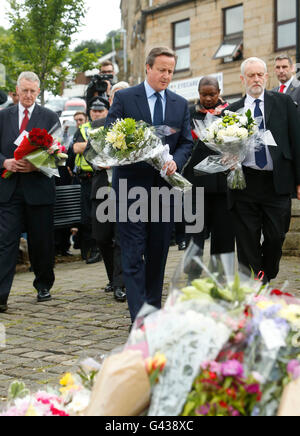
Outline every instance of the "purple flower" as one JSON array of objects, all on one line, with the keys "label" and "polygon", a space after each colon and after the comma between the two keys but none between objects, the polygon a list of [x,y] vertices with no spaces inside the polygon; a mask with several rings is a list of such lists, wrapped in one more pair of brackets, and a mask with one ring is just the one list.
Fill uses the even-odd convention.
[{"label": "purple flower", "polygon": [[206,416],[210,412],[210,408],[209,404],[199,407],[196,411],[196,414],[199,415]]},{"label": "purple flower", "polygon": [[231,360],[226,362],[221,365],[221,374],[226,377],[243,377],[244,373],[244,371],[243,367],[239,361],[235,360]]}]

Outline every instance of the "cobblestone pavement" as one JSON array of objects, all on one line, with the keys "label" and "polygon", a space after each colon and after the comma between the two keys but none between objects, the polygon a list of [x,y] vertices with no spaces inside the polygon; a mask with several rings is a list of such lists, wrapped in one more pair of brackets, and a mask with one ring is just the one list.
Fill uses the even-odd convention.
[{"label": "cobblestone pavement", "polygon": [[[0,314],[0,327],[4,325],[6,332],[6,347],[0,348],[0,401],[5,399],[10,382],[16,379],[22,379],[30,389],[35,390],[41,389],[45,384],[49,383],[55,386],[65,372],[76,368],[79,359],[86,356],[94,357],[107,353],[126,342],[130,322],[128,309],[126,303],[117,303],[114,299],[112,294],[105,294],[104,288],[107,283],[103,262],[89,266],[82,262],[78,261],[71,263],[64,263],[56,265],[56,281],[52,292],[53,300],[49,302],[36,304],[36,294],[32,286],[33,274],[28,272],[16,275],[9,301],[9,311],[5,314]],[[284,258],[282,264],[281,273],[275,284],[279,287],[283,285],[286,280],[290,281],[287,290],[300,292],[299,258]],[[165,296],[174,272],[179,264],[182,255],[175,246],[170,252],[167,268],[165,286]]]}]

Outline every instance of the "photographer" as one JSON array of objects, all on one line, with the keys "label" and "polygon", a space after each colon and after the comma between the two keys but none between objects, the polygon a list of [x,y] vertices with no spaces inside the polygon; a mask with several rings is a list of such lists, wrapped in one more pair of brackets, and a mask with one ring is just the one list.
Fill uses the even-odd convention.
[{"label": "photographer", "polygon": [[108,99],[110,96],[112,86],[116,83],[116,78],[114,68],[114,66],[111,61],[105,61],[101,66],[99,73],[93,77],[88,87],[86,95],[87,106],[89,112],[91,102],[96,96]]}]

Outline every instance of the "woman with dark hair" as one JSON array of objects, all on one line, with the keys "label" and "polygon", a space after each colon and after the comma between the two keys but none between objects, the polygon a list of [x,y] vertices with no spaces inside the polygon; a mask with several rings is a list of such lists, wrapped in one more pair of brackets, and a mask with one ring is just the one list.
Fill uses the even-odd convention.
[{"label": "woman with dark hair", "polygon": [[205,239],[211,238],[211,255],[234,252],[235,250],[235,239],[234,230],[230,213],[227,206],[227,182],[226,175],[223,173],[202,176],[194,173],[194,167],[209,156],[215,154],[212,150],[207,147],[197,136],[194,130],[195,126],[193,120],[204,120],[208,112],[219,117],[228,104],[222,101],[220,88],[218,80],[212,77],[207,76],[202,79],[199,84],[199,92],[200,100],[191,112],[191,118],[193,134],[195,145],[191,159],[186,167],[184,171],[184,175],[193,185],[193,195],[196,196],[196,187],[203,187],[205,191],[205,224],[204,231],[199,234],[191,235],[196,243],[200,248],[204,249]]}]

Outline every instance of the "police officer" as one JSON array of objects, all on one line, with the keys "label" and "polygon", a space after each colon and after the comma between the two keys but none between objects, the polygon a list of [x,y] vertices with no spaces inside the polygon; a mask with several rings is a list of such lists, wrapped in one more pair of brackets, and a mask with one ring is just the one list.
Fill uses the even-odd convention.
[{"label": "police officer", "polygon": [[96,97],[91,101],[90,114],[90,121],[80,126],[80,133],[77,138],[77,142],[75,143],[73,148],[76,155],[75,162],[75,171],[79,178],[81,185],[82,216],[81,237],[81,250],[82,258],[86,260],[87,264],[91,264],[99,262],[102,259],[100,251],[95,240],[92,236],[92,208],[91,195],[92,185],[93,169],[86,160],[83,154],[86,148],[88,140],[88,131],[91,127],[91,123],[92,122],[107,116],[109,104],[105,102],[100,97]]}]

